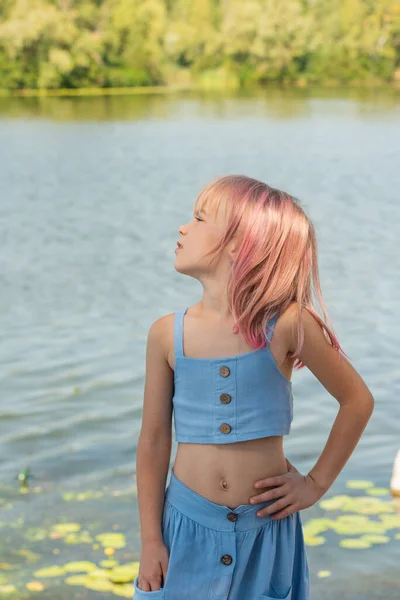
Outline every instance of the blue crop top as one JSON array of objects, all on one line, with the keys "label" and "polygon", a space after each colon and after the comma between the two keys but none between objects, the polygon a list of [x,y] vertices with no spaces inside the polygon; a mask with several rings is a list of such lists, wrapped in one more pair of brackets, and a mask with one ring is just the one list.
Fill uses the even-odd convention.
[{"label": "blue crop top", "polygon": [[[183,352],[183,323],[187,308],[174,314],[174,343],[175,355],[173,408],[174,416],[175,438],[177,442],[224,444],[269,436],[289,434],[293,417],[293,407],[292,384],[280,371],[269,349],[269,344],[261,349],[233,356],[217,358],[202,358],[186,357]],[[278,313],[269,322],[269,342],[278,317]]]}]

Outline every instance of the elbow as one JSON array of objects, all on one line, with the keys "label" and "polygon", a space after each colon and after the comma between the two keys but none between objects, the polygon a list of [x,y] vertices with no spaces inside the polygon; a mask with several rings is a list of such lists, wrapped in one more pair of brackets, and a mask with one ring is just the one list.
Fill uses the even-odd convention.
[{"label": "elbow", "polygon": [[356,405],[356,411],[362,419],[368,422],[372,415],[374,410],[375,402],[373,395],[370,392],[357,400]]},{"label": "elbow", "polygon": [[368,393],[358,394],[340,402],[340,408],[344,408],[355,416],[358,415],[358,417],[368,421],[372,415],[374,408],[375,404],[375,400],[372,394],[368,390]]}]

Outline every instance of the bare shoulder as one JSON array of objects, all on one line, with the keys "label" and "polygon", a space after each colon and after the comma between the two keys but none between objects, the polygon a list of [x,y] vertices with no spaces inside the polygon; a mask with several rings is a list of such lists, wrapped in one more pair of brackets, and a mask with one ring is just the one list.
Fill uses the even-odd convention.
[{"label": "bare shoulder", "polygon": [[162,346],[164,355],[167,362],[173,372],[175,359],[174,352],[174,329],[175,313],[169,313],[169,314],[162,316],[153,323],[152,328],[154,328],[154,335]]},{"label": "bare shoulder", "polygon": [[149,329],[148,336],[148,343],[152,344],[156,344],[159,348],[164,354],[167,359],[170,348],[171,333],[173,338],[174,317],[174,313],[170,313],[160,317],[154,321]]},{"label": "bare shoulder", "polygon": [[170,366],[168,360],[171,320],[174,316],[169,314],[159,318],[153,322],[148,331],[146,351],[146,368],[143,405],[141,435],[148,443],[152,444],[161,439],[169,439],[171,435],[172,401],[174,386],[173,371]]}]

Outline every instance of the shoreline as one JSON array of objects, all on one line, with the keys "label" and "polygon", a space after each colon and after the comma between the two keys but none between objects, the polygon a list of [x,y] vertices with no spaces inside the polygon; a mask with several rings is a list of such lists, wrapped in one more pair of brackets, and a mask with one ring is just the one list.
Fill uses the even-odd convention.
[{"label": "shoreline", "polygon": [[0,89],[0,97],[50,97],[73,96],[99,96],[122,95],[163,94],[182,92],[224,92],[241,91],[245,92],[258,91],[268,91],[268,89],[298,89],[317,88],[334,89],[339,88],[350,89],[361,88],[366,90],[381,89],[386,89],[396,91],[400,91],[400,82],[357,82],[345,84],[331,81],[326,83],[310,84],[300,82],[289,84],[285,84],[273,83],[267,86],[255,86],[242,88],[235,86],[206,86],[201,84],[183,85],[151,86],[96,88],[64,88],[52,89],[48,88],[38,89],[22,89],[16,90]]}]

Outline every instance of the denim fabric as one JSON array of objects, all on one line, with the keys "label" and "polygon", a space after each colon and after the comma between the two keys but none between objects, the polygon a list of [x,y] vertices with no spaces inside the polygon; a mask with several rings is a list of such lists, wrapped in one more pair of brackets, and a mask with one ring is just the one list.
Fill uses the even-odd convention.
[{"label": "denim fabric", "polygon": [[256,511],[276,501],[270,500],[255,505],[243,504],[234,509],[215,503],[198,494],[177,478],[172,469],[170,482],[165,493],[162,521],[163,539],[169,553],[169,563],[163,587],[159,590],[145,592],[138,587],[138,576],[134,581],[134,596],[135,600],[205,600],[309,600],[309,570],[303,535],[302,524],[299,511],[281,519],[273,520],[270,515],[256,517]]},{"label": "denim fabric", "polygon": [[[267,345],[261,349],[229,357],[215,358],[197,358],[185,357],[183,349],[183,336],[184,310],[174,313],[174,339],[175,355],[173,409],[175,436],[177,442],[225,444],[269,436],[289,434],[293,417],[293,405],[292,384],[280,371],[270,350],[269,344],[278,315],[274,316],[268,323]],[[222,366],[228,367],[230,372],[226,378],[219,371]],[[225,393],[231,396],[230,402],[224,403],[220,396]],[[219,429],[222,424],[228,424],[231,430],[225,433]]]}]

